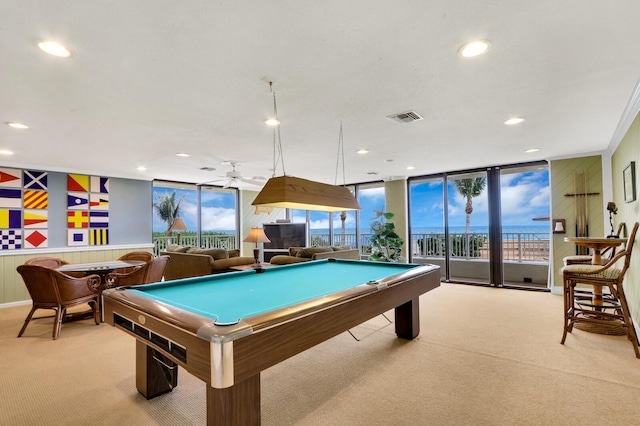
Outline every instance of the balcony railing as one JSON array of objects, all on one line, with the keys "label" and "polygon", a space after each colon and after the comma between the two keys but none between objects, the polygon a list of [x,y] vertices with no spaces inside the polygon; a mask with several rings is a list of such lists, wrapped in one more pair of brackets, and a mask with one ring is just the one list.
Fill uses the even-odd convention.
[{"label": "balcony railing", "polygon": [[[503,260],[519,262],[545,262],[549,260],[549,233],[518,233],[510,232],[502,234],[503,248]],[[489,259],[489,234],[471,233],[473,234],[459,233],[449,235],[450,257],[466,259]],[[412,255],[419,257],[444,257],[444,250],[445,244],[444,234],[430,234],[412,234]]]},{"label": "balcony railing", "polygon": [[196,235],[174,235],[170,237],[166,236],[153,236],[154,252],[155,255],[159,255],[160,252],[165,251],[169,244],[178,244],[182,246],[186,246],[206,248],[218,248],[228,250],[232,250],[237,248],[236,235],[201,235],[201,242],[198,242]]},{"label": "balcony railing", "polygon": [[[504,261],[527,262],[545,262],[549,260],[549,233],[531,233],[525,232],[519,233],[509,232],[502,234],[503,246],[503,257]],[[450,257],[461,259],[489,259],[489,234],[475,233],[455,233],[449,235],[449,241]],[[411,243],[411,250],[414,257],[444,257],[445,247],[445,241],[444,234],[428,233],[430,234],[412,234]],[[371,251],[369,237],[373,234],[360,234],[359,241],[356,234],[334,235],[334,245],[346,245],[352,247],[360,247],[361,255],[368,255]],[[328,246],[330,241],[329,234],[312,234],[311,246]]]},{"label": "balcony railing", "polygon": [[[525,262],[547,262],[549,258],[549,233],[518,233],[510,232],[502,234],[503,246],[503,257],[504,261]],[[218,248],[229,250],[237,248],[236,235],[201,235],[202,242],[198,244],[196,235],[175,235],[171,237],[161,236],[153,237],[154,251],[156,255],[165,250],[168,244],[207,248]],[[489,259],[489,239],[488,234],[476,233],[458,233],[449,235],[450,257],[461,259]],[[444,257],[445,240],[443,234],[430,233],[426,234],[412,234],[411,243],[411,249],[413,257]],[[360,247],[361,254],[365,256],[371,253],[371,248],[369,239],[372,234],[360,234],[359,237],[354,233],[334,235],[334,245],[343,245],[353,247]],[[311,246],[328,246],[330,239],[329,234],[311,234]]]}]

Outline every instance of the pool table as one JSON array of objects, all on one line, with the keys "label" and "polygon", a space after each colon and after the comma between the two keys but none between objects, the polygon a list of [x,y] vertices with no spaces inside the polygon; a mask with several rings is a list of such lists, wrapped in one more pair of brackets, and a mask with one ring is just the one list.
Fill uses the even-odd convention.
[{"label": "pool table", "polygon": [[207,425],[260,425],[260,372],[265,369],[395,307],[395,332],[399,338],[414,339],[419,333],[419,296],[441,285],[439,266],[330,259],[281,266],[105,290],[103,294],[105,322],[136,337],[136,386],[139,392],[148,399],[170,391],[177,385],[177,371],[179,365],[206,383]]}]

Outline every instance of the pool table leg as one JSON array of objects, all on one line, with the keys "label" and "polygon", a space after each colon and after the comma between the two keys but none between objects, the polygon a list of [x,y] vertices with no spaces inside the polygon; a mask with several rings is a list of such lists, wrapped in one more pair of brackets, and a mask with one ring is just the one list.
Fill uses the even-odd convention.
[{"label": "pool table leg", "polygon": [[418,336],[420,331],[419,310],[419,297],[417,297],[395,308],[395,330],[398,337],[411,340]]},{"label": "pool table leg", "polygon": [[136,386],[138,390],[147,400],[171,391],[177,385],[178,365],[160,353],[144,343],[136,339]]},{"label": "pool table leg", "polygon": [[256,425],[260,425],[261,421],[260,392],[260,373],[255,375],[235,384],[229,388],[219,389],[214,388],[207,384],[207,426],[223,426],[240,425],[245,426]]}]

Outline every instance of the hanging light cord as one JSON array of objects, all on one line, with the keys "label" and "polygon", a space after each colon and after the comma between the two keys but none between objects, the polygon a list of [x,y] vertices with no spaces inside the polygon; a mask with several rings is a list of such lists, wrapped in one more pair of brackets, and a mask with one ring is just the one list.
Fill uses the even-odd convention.
[{"label": "hanging light cord", "polygon": [[346,186],[345,169],[344,149],[343,136],[343,131],[342,120],[340,124],[338,148],[334,185],[338,185],[338,176],[339,166],[342,162],[342,186]]},{"label": "hanging light cord", "polygon": [[278,163],[282,163],[282,172],[283,176],[286,175],[282,145],[281,138],[279,118],[278,116],[277,109],[276,95],[272,88],[272,82],[269,82],[270,92],[271,90],[273,98],[273,102],[274,118],[279,122],[275,125],[273,133],[273,173],[272,177],[275,177]]}]

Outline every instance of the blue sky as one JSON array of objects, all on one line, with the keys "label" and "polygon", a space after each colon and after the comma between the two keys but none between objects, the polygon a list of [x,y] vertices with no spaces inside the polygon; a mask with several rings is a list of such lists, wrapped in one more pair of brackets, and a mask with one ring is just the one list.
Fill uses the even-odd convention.
[{"label": "blue sky", "polygon": [[[544,225],[546,222],[533,222],[533,217],[549,216],[549,185],[548,174],[546,170],[532,172],[501,174],[501,198],[502,222],[503,226],[527,226]],[[443,227],[443,184],[441,180],[411,185],[411,209],[412,227]],[[453,183],[449,182],[448,191],[449,213],[449,226],[465,227],[466,217],[465,209],[466,199],[458,193]],[[488,216],[487,193],[485,189],[481,195],[472,199],[473,212],[471,216],[471,226],[488,226]]]},{"label": "blue sky", "polygon": [[[235,195],[231,193],[201,190],[202,208],[202,227],[203,231],[216,230],[223,230],[234,231],[236,226],[235,209]],[[195,231],[197,227],[197,216],[196,191],[176,188],[170,188],[154,186],[154,203],[158,201],[155,194],[171,194],[175,189],[176,193],[176,200],[180,200],[184,195],[184,200],[182,204],[180,216],[185,222],[190,230]],[[167,227],[166,223],[160,221],[154,209],[153,216],[153,232],[165,232]]]},{"label": "blue sky", "polygon": [[[501,193],[502,221],[504,226],[526,226],[545,225],[549,222],[533,222],[533,217],[549,216],[549,182],[547,170],[519,173],[502,173],[501,178]],[[412,228],[427,227],[443,227],[443,217],[442,180],[411,185],[411,206]],[[235,229],[235,195],[230,193],[202,190],[202,208],[203,230],[224,230],[231,231]],[[372,188],[364,188],[359,191],[359,201],[362,207],[360,212],[362,229],[368,229],[370,220],[374,218],[374,211],[384,209],[384,186]],[[178,200],[185,195],[181,216],[191,231],[196,229],[196,191],[176,188],[154,187],[154,193],[163,194],[176,191]],[[454,185],[449,183],[449,226],[464,227],[466,218],[465,209],[466,201],[456,190]],[[473,199],[473,212],[471,216],[471,226],[487,226],[488,221],[486,189],[480,196]],[[310,211],[311,229],[329,229],[329,216],[328,212]],[[161,232],[166,230],[166,225],[159,220],[154,211],[153,218],[153,232]],[[348,212],[346,229],[355,229],[355,212]],[[293,222],[303,222],[305,218],[305,211],[295,210],[293,214]],[[334,214],[334,229],[339,230],[341,225],[339,214]],[[154,202],[158,201],[154,194]]]}]

